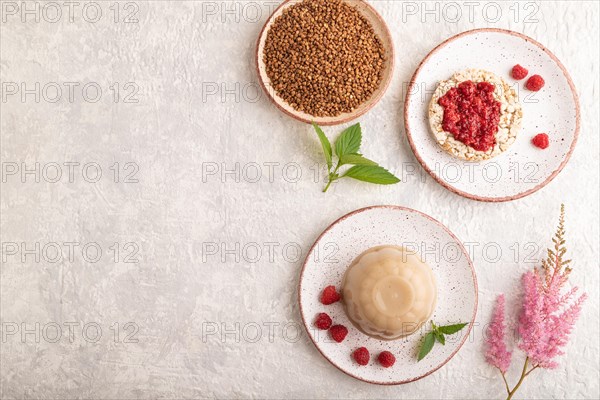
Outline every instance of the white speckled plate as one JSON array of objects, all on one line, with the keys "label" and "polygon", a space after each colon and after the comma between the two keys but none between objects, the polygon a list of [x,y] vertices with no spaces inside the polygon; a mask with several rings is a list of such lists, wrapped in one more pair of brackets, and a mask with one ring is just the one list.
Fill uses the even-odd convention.
[{"label": "white speckled plate", "polygon": [[[471,261],[461,242],[443,225],[425,214],[411,209],[395,206],[380,206],[357,210],[339,219],[323,232],[310,250],[303,266],[299,287],[299,300],[302,318],[308,333],[318,350],[335,366],[352,377],[371,383],[392,385],[406,383],[420,379],[436,371],[453,357],[468,337],[471,326],[448,338],[445,346],[437,345],[431,353],[420,362],[415,361],[422,337],[428,326],[407,337],[392,341],[377,340],[367,336],[354,327],[346,315],[341,302],[326,306],[319,302],[321,291],[328,285],[335,285],[339,290],[345,272],[353,259],[369,248],[381,245],[399,245],[417,251],[434,272],[438,287],[438,301],[431,319],[440,324],[445,324],[474,321],[477,307],[478,294],[475,272]],[[350,330],[343,343],[337,343],[330,338],[327,331],[321,331],[314,327],[315,318],[319,312],[326,312],[333,318],[333,324],[342,324]],[[353,361],[351,354],[356,348],[365,346],[371,352],[371,362],[366,366],[360,366]],[[386,369],[378,365],[376,357],[383,350],[391,351],[397,358],[395,366]]]},{"label": "white speckled plate", "polygon": [[[497,29],[479,29],[462,33],[447,40],[430,52],[422,62],[415,73],[408,88],[405,104],[405,127],[410,144],[416,157],[428,173],[446,188],[460,195],[477,200],[495,202],[512,200],[524,197],[544,187],[561,171],[568,161],[577,141],[580,119],[578,98],[570,76],[559,60],[548,50],[532,39],[519,33]],[[468,68],[477,68],[491,71],[515,86],[523,107],[524,115],[522,128],[516,141],[506,152],[491,160],[480,162],[466,162],[449,155],[436,143],[428,125],[428,107],[432,94],[440,80],[448,79],[453,73]],[[535,74],[541,75],[546,81],[545,87],[539,92],[528,91],[525,86],[528,77]],[[542,151],[531,144],[531,140],[537,133],[547,133],[550,138],[550,147]],[[519,64],[530,70],[527,78],[517,82],[509,75],[514,64]]]}]

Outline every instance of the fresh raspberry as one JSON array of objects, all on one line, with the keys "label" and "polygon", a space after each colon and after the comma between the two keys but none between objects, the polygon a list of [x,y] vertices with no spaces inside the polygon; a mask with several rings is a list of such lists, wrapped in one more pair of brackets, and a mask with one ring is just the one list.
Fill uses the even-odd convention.
[{"label": "fresh raspberry", "polygon": [[541,133],[537,135],[532,139],[532,143],[537,147],[541,149],[545,149],[549,147],[549,139],[548,135],[544,133]]},{"label": "fresh raspberry", "polygon": [[516,80],[520,80],[525,78],[528,74],[528,70],[520,65],[518,64],[513,67],[512,72],[512,77]]},{"label": "fresh raspberry", "polygon": [[348,333],[348,329],[344,326],[340,325],[333,325],[329,330],[329,332],[331,336],[336,342],[340,343],[344,340]]},{"label": "fresh raspberry", "polygon": [[539,75],[534,75],[530,77],[526,83],[526,88],[532,91],[538,91],[543,88],[543,87],[545,83],[544,79]]},{"label": "fresh raspberry", "polygon": [[330,328],[332,324],[332,320],[328,314],[324,313],[319,313],[315,322],[315,324],[317,328],[322,330],[326,330]]},{"label": "fresh raspberry", "polygon": [[382,351],[378,356],[378,360],[381,365],[386,368],[388,368],[394,365],[396,360],[395,356],[390,352],[388,351]]},{"label": "fresh raspberry", "polygon": [[321,303],[325,305],[329,305],[334,303],[340,300],[340,296],[337,292],[335,286],[327,286],[323,291],[321,297]]},{"label": "fresh raspberry", "polygon": [[360,365],[363,366],[368,364],[370,359],[370,355],[368,350],[364,347],[360,347],[353,352],[353,357],[356,362]]}]

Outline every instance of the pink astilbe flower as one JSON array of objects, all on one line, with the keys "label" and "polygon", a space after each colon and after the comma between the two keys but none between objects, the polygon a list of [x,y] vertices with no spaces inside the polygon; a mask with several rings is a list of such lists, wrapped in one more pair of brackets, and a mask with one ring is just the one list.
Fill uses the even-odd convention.
[{"label": "pink astilbe flower", "polygon": [[554,249],[549,249],[547,259],[543,261],[542,268],[526,273],[523,277],[524,299],[518,327],[520,337],[519,348],[525,351],[533,366],[544,368],[556,368],[558,365],[554,358],[563,354],[562,348],[567,344],[568,338],[579,315],[581,307],[587,297],[585,293],[576,300],[572,301],[578,289],[574,287],[564,294],[562,289],[567,282],[572,268],[567,267],[571,260],[562,260],[566,250],[564,246],[564,209],[563,207],[557,232],[553,239]]},{"label": "pink astilbe flower", "polygon": [[505,334],[504,313],[505,300],[502,294],[498,299],[488,333],[486,355],[487,362],[501,370],[507,394],[507,400],[511,400],[527,376],[535,370],[542,368],[547,369],[556,368],[558,364],[555,358],[562,354],[581,311],[582,306],[587,297],[586,293],[576,298],[578,288],[574,287],[569,290],[563,290],[572,271],[568,264],[572,261],[563,259],[566,252],[564,236],[564,206],[562,206],[558,229],[553,239],[554,247],[548,250],[547,258],[542,261],[542,266],[524,274],[522,280],[524,296],[518,323],[519,340],[518,346],[526,355],[520,378],[514,387],[510,387],[505,375],[510,363],[511,353],[507,351],[504,339]]},{"label": "pink astilbe flower", "polygon": [[583,295],[569,305],[568,303],[577,290],[576,286],[565,295],[561,295],[560,288],[560,280],[552,279],[550,288],[543,285],[543,278],[538,270],[524,274],[523,279],[524,297],[523,308],[519,317],[519,325],[518,330],[521,339],[518,346],[521,350],[525,351],[534,366],[551,369],[557,367],[558,363],[553,359],[557,356],[563,354],[562,348],[567,344],[568,338],[579,315],[581,307],[587,296]]},{"label": "pink astilbe flower", "polygon": [[519,348],[525,352],[534,364],[543,365],[547,368],[554,368],[557,364],[550,362],[551,358],[546,349],[546,345],[549,333],[546,328],[543,311],[544,307],[544,299],[540,289],[539,274],[535,272],[527,272],[522,278],[524,294],[522,311],[519,317],[519,324],[518,329],[520,337]]},{"label": "pink astilbe flower", "polygon": [[486,338],[487,348],[485,356],[488,363],[498,368],[502,373],[506,373],[510,365],[512,353],[506,349],[505,334],[506,329],[505,320],[505,300],[504,293],[498,297],[496,305],[493,312],[491,324],[488,329]]}]

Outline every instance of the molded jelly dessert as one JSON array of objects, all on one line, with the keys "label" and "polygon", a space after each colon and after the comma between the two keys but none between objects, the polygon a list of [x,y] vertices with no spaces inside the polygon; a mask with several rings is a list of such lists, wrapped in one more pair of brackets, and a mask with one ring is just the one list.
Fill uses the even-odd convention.
[{"label": "molded jelly dessert", "polygon": [[370,249],[358,256],[347,269],[342,284],[343,301],[348,316],[357,328],[367,335],[380,339],[391,340],[411,334],[428,321],[435,307],[437,296],[436,280],[430,267],[422,261],[418,255],[402,247],[394,246],[379,246]]}]

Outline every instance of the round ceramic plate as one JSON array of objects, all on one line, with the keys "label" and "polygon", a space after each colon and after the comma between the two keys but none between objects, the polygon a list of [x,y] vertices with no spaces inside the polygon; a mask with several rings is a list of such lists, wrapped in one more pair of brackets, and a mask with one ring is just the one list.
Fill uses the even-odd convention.
[{"label": "round ceramic plate", "polygon": [[[417,69],[408,88],[405,104],[405,126],[409,141],[415,155],[426,171],[443,186],[458,194],[475,200],[497,202],[518,199],[535,192],[550,182],[562,169],[568,161],[577,141],[580,119],[578,98],[572,81],[564,66],[551,52],[532,39],[519,33],[497,29],[478,29],[460,34],[445,41],[428,54]],[[523,124],[516,141],[506,152],[488,161],[478,162],[463,161],[448,154],[437,144],[430,130],[428,120],[428,108],[431,97],[439,81],[447,79],[454,73],[469,68],[488,70],[503,78],[516,89],[523,108]],[[526,78],[518,82],[510,76],[511,68],[518,63],[529,70],[529,76],[539,73],[547,82],[540,92],[532,92],[525,89]],[[542,151],[531,144],[531,140],[537,133],[547,133],[550,138],[550,147]]]},{"label": "round ceramic plate", "polygon": [[[431,319],[439,325],[474,321],[477,307],[478,292],[475,272],[471,261],[461,242],[442,224],[421,212],[397,206],[380,206],[357,210],[339,219],[323,232],[310,250],[303,266],[299,287],[299,303],[304,324],[312,341],[325,358],[342,371],[357,379],[376,384],[402,384],[420,379],[436,371],[453,357],[468,337],[472,324],[458,333],[447,338],[445,346],[436,345],[430,354],[418,363],[416,357],[423,336],[431,326],[425,326],[412,335],[393,341],[378,340],[367,336],[354,327],[346,315],[341,302],[326,306],[319,302],[321,291],[330,284],[339,289],[346,269],[355,258],[366,250],[379,245],[398,245],[418,253],[432,269],[437,281],[438,289],[437,305]],[[343,343],[337,343],[330,338],[327,331],[321,331],[314,327],[315,317],[323,311],[331,316],[333,323],[346,326],[350,331]],[[359,366],[350,355],[356,348],[365,346],[371,352],[371,362],[366,366]],[[391,351],[397,358],[395,366],[386,369],[378,365],[376,357],[383,350]]]},{"label": "round ceramic plate", "polygon": [[343,113],[334,117],[316,117],[306,113],[295,110],[278,95],[273,88],[266,72],[266,67],[263,58],[264,48],[268,31],[275,19],[281,15],[285,9],[303,0],[286,0],[277,8],[267,21],[261,32],[257,43],[255,57],[257,71],[261,86],[271,101],[284,113],[298,120],[308,123],[314,122],[323,126],[338,125],[354,120],[367,112],[378,103],[383,96],[389,85],[393,74],[394,66],[394,52],[391,34],[385,22],[378,12],[364,0],[346,0],[349,4],[357,9],[371,24],[375,32],[381,40],[386,52],[386,57],[381,84],[369,99],[350,113]]}]

